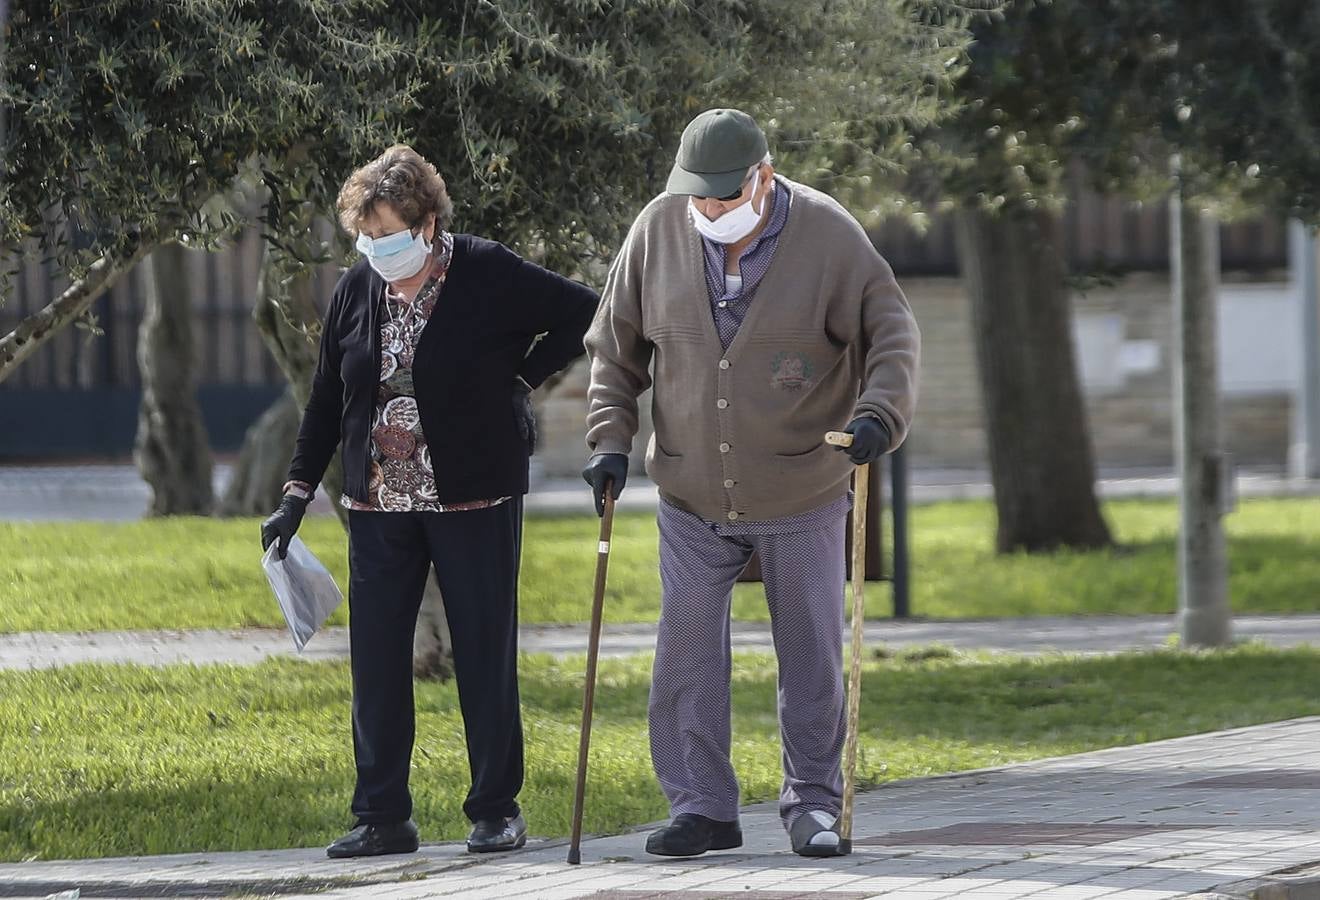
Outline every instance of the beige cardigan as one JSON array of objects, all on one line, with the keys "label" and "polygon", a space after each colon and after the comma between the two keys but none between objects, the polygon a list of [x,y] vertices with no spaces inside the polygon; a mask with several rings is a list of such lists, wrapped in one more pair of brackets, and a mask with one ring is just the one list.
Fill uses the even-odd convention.
[{"label": "beige cardigan", "polygon": [[828,195],[782,178],[794,198],[771,265],[753,296],[745,319],[727,353],[722,348],[714,324],[705,280],[702,241],[688,219],[687,197],[663,195],[652,201],[638,217],[611,268],[597,313],[585,341],[591,360],[587,443],[594,453],[629,453],[638,427],[638,396],[652,385],[655,433],[647,451],[646,470],[668,501],[711,521],[758,521],[801,513],[837,499],[846,491],[852,466],[845,455],[822,443],[825,431],[842,429],[854,416],[872,414],[883,421],[897,446],[906,435],[915,404],[920,333],[891,269],[853,217]]}]

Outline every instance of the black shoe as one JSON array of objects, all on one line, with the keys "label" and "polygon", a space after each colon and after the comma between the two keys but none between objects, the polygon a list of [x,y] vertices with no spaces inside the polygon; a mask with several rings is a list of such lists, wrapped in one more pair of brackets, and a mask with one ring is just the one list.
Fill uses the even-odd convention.
[{"label": "black shoe", "polygon": [[496,852],[515,850],[524,846],[527,839],[527,826],[522,814],[509,818],[484,819],[476,821],[467,841],[467,850],[473,853]]},{"label": "black shoe", "polygon": [[670,824],[654,832],[648,837],[645,850],[653,855],[683,857],[696,856],[711,850],[721,850],[741,847],[743,842],[739,821],[723,822],[695,814],[685,813],[676,816]]},{"label": "black shoe", "polygon": [[410,819],[403,822],[383,824],[361,824],[328,846],[326,852],[328,857],[338,859],[417,852],[419,845],[417,825]]}]

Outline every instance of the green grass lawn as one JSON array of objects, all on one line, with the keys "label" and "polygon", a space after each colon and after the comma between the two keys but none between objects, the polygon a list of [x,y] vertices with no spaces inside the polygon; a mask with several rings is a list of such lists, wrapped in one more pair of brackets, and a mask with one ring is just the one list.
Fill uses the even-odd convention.
[{"label": "green grass lawn", "polygon": [[[249,668],[228,666],[151,668],[85,665],[41,672],[0,672],[0,860],[59,858],[319,845],[347,829],[352,778],[347,666],[280,660]],[[991,658],[924,652],[871,661],[866,670],[859,769],[862,784],[966,769],[1319,713],[1320,651],[1278,651],[1249,646],[1211,654],[1161,652],[1094,658]],[[667,809],[649,766],[645,711],[651,659],[638,657],[602,661],[586,824],[589,832],[612,831],[661,818]],[[569,826],[584,661],[527,656],[521,665],[529,773],[522,800],[535,835],[564,836]],[[459,808],[468,783],[465,752],[453,685],[421,684],[418,691],[419,723],[413,774],[416,814],[425,840],[459,839],[467,829]],[[735,760],[747,802],[777,797],[780,776],[773,658],[741,654],[734,663]]]},{"label": "green grass lawn", "polygon": [[[117,524],[0,524],[0,631],[280,626],[280,615],[260,570],[257,520],[178,519]],[[998,557],[993,552],[994,509],[986,502],[945,503],[914,508],[912,522],[912,608],[915,615],[936,618],[1171,612],[1175,607],[1174,541],[1177,509],[1173,501],[1120,501],[1105,507],[1122,547],[1114,552]],[[1320,498],[1246,501],[1229,518],[1232,603],[1239,612],[1320,611]],[[598,523],[594,518],[530,518],[527,523],[522,581],[521,619],[526,623],[575,622],[588,618]],[[611,561],[607,617],[614,622],[653,621],[658,613],[657,547],[653,516],[628,513],[617,520]],[[320,518],[307,521],[302,536],[346,587],[346,539],[336,519]],[[764,620],[767,615],[759,584],[738,586],[733,610],[739,619]],[[889,585],[873,584],[869,592],[868,615],[885,616],[889,611]],[[342,608],[333,622],[346,621]]]}]

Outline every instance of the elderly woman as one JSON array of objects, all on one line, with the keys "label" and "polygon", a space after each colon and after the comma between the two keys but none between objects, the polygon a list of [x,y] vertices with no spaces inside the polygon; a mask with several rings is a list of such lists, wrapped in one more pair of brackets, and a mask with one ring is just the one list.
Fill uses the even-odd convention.
[{"label": "elderly woman", "polygon": [[517,678],[516,604],[522,517],[534,431],[527,393],[579,356],[599,298],[591,289],[533,264],[496,242],[447,231],[453,208],[440,174],[414,150],[400,144],[350,175],[337,202],[340,222],[363,256],[337,283],[326,314],[317,368],[281,504],[262,527],[263,550],[276,540],[282,557],[336,448],[341,448],[349,526],[352,718],[357,780],[352,806],[357,826],[326,849],[333,858],[413,852],[419,846],[408,783],[415,724],[411,661],[414,629],[429,567],[435,567],[453,640],[454,662],[472,780],[463,811],[474,824],[466,845],[471,853],[517,849],[526,841],[526,826],[516,799],[523,782],[523,745]]}]

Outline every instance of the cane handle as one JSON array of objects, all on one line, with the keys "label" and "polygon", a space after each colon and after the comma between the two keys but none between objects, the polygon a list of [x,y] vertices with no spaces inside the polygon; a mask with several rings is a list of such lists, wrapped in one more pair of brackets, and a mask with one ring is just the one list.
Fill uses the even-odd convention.
[{"label": "cane handle", "polygon": [[845,432],[832,431],[825,434],[825,443],[832,446],[842,447],[846,448],[852,446],[854,439],[852,434]]}]

